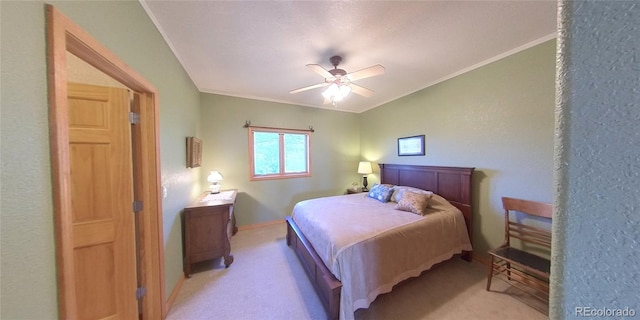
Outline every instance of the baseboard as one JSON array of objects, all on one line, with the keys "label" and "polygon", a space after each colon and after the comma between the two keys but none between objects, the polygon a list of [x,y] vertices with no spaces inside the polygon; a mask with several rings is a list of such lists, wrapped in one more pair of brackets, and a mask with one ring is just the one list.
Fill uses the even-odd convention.
[{"label": "baseboard", "polygon": [[255,224],[250,225],[238,226],[238,231],[249,230],[263,227],[275,225],[280,224],[284,224],[285,222],[284,218],[283,220],[279,220],[266,222]]},{"label": "baseboard", "polygon": [[482,264],[486,266],[489,266],[490,264],[490,260],[487,259],[478,255],[473,255],[473,256],[472,260]]},{"label": "baseboard", "polygon": [[172,291],[165,304],[165,311],[166,309],[165,315],[168,314],[180,291],[182,286],[183,286],[185,279],[185,275],[181,271],[180,277],[177,282]]}]

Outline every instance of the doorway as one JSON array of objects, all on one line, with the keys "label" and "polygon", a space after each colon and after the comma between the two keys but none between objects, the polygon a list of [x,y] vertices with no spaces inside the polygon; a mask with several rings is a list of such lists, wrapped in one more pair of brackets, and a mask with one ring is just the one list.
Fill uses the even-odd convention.
[{"label": "doorway", "polygon": [[[59,318],[110,317],[123,318],[162,319],[166,313],[165,300],[160,180],[157,89],[51,5],[46,5],[51,152],[58,289]],[[81,88],[82,94],[78,94],[78,87],[68,85],[67,54],[72,54],[130,89],[134,98],[131,117],[128,104],[125,110],[120,107],[104,107],[112,94],[116,100],[129,100],[128,93],[110,93],[93,88]],[[128,120],[117,132],[129,132],[122,137],[108,138],[98,135],[85,127],[90,126],[108,128],[116,118]],[[68,100],[69,95],[84,96],[84,106]],[[125,145],[117,161],[112,158],[117,145]],[[144,289],[136,290],[136,278]],[[137,220],[139,235],[135,235],[134,225]],[[139,266],[139,273],[136,277],[135,265]],[[121,268],[120,261],[128,261]],[[139,249],[135,250],[136,236]],[[93,301],[102,301],[97,306]],[[136,124],[130,126],[129,119]],[[114,208],[104,209],[112,204]],[[143,297],[136,301],[136,295]]]}]

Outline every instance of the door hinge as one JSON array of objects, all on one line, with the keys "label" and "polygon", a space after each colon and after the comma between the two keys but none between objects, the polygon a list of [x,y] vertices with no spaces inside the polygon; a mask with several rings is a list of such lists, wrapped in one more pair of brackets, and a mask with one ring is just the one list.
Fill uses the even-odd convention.
[{"label": "door hinge", "polygon": [[138,300],[142,298],[146,295],[146,289],[143,285],[142,287],[138,287],[136,290],[136,299]]},{"label": "door hinge", "polygon": [[140,114],[132,112],[130,112],[129,115],[129,120],[131,124],[139,124],[140,122]]},{"label": "door hinge", "polygon": [[143,210],[143,202],[139,200],[135,200],[133,203],[133,212],[135,213],[139,212]]}]

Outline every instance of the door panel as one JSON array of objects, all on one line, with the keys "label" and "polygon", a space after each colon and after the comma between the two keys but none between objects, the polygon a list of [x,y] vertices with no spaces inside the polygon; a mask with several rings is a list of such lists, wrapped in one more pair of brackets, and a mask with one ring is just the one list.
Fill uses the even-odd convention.
[{"label": "door panel", "polygon": [[128,119],[129,105],[129,92],[125,89],[93,86],[68,83],[69,122],[69,137],[73,243],[77,306],[80,319],[137,319],[135,241],[134,232],[132,159],[131,142],[131,126]]},{"label": "door panel", "polygon": [[[108,130],[108,106],[107,102],[109,98],[107,95],[100,100],[92,100],[88,97],[69,97],[69,123],[71,127],[80,128],[86,128],[103,129]],[[95,99],[99,97],[92,97]]]},{"label": "door panel", "polygon": [[74,250],[75,265],[78,303],[79,308],[78,313],[80,319],[102,319],[117,314],[116,298],[112,293],[116,291],[115,283],[113,277],[115,271],[113,264],[108,264],[96,263],[96,261],[114,261],[114,249],[111,243],[81,247]]},{"label": "door panel", "polygon": [[109,201],[111,196],[106,192],[111,183],[109,178],[111,174],[109,163],[110,147],[108,143],[102,144],[95,143],[91,144],[87,144],[77,143],[78,139],[74,139],[77,141],[70,146],[70,160],[72,164],[76,163],[84,165],[74,167],[71,177],[72,205],[73,223],[77,223],[110,218],[113,211],[112,202]]}]

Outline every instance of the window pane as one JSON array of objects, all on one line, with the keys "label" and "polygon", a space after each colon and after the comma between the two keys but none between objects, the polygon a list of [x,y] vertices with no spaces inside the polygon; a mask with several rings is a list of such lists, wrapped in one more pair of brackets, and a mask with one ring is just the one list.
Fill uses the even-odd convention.
[{"label": "window pane", "polygon": [[272,132],[254,132],[254,174],[257,175],[279,174],[280,169],[279,148],[279,134]]},{"label": "window pane", "polygon": [[296,173],[307,172],[307,136],[304,134],[284,134],[284,151],[285,173]]}]

